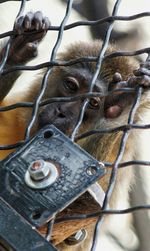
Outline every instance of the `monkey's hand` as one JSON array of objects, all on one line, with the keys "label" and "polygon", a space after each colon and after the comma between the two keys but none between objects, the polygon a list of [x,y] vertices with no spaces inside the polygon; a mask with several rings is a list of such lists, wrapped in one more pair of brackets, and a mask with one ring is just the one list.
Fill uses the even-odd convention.
[{"label": "monkey's hand", "polygon": [[[18,34],[13,37],[7,62],[8,65],[19,64],[25,63],[34,57],[38,55],[37,54],[38,43],[42,40],[46,33],[50,25],[50,21],[49,21],[48,17],[44,17],[40,11],[34,12],[36,13],[29,12],[24,16],[19,17],[16,21],[14,25],[14,29]],[[40,31],[36,33],[32,33],[35,31]]]},{"label": "monkey's hand", "polygon": [[[27,62],[37,55],[37,53],[38,43],[42,40],[46,33],[50,25],[49,19],[47,17],[43,17],[42,13],[39,11],[34,13],[30,12],[29,12],[24,16],[19,17],[16,21],[14,27],[14,31],[18,34],[13,36],[6,64],[5,67],[18,64],[23,64]],[[19,74],[18,72],[13,72],[6,75],[1,75],[0,78],[0,101],[4,99],[11,89]],[[2,59],[4,55],[5,50],[5,46],[4,46],[0,53],[0,59]]]},{"label": "monkey's hand", "polygon": [[[142,86],[145,90],[149,88],[150,86],[150,62],[146,61],[145,63],[140,64],[140,65],[139,69],[134,71],[134,76],[130,77],[127,81],[122,81],[122,77],[120,73],[115,73],[113,77],[113,79],[109,86],[108,90],[110,91],[118,89],[127,87],[134,88],[137,86]],[[107,96],[105,101],[104,108],[105,117],[108,118],[115,118],[119,116],[123,111],[126,107],[132,103],[135,96],[135,94],[133,93],[126,93],[122,91],[118,91],[115,95],[109,95]]]},{"label": "monkey's hand", "polygon": [[131,77],[128,82],[129,87],[134,87],[138,85],[142,86],[144,89],[150,87],[150,61],[146,61],[146,62],[140,64],[140,65],[139,69],[135,70],[134,73],[135,76]]}]

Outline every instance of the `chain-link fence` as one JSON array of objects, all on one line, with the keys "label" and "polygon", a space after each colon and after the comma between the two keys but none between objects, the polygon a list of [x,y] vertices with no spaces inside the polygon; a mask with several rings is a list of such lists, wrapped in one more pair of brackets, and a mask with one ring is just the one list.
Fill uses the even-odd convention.
[{"label": "chain-link fence", "polygon": [[[93,88],[101,70],[102,63],[109,59],[125,56],[129,57],[147,53],[147,63],[149,59],[150,48],[144,48],[140,50],[131,52],[119,51],[112,52],[108,54],[106,52],[109,45],[110,36],[114,26],[115,21],[129,21],[145,17],[150,16],[150,12],[141,13],[131,16],[118,16],[117,13],[121,0],[117,0],[116,2],[111,16],[95,21],[80,21],[67,25],[66,25],[69,15],[71,15],[71,11],[73,0],[69,0],[66,5],[66,13],[60,26],[49,26],[48,30],[58,31],[58,35],[57,40],[51,54],[49,62],[47,62],[33,66],[27,65],[16,65],[5,68],[6,63],[14,36],[18,34],[14,30],[0,34],[0,38],[10,37],[5,48],[2,60],[1,58],[0,71],[2,77],[13,72],[20,71],[32,71],[45,68],[46,70],[44,74],[40,91],[36,98],[34,103],[30,102],[24,102],[16,103],[0,107],[0,114],[5,113],[5,114],[11,110],[15,110],[21,107],[25,109],[32,108],[32,115],[28,122],[25,132],[24,140],[18,142],[10,145],[0,143],[0,151],[16,149],[23,146],[30,140],[32,134],[31,132],[38,115],[39,108],[54,102],[72,102],[81,99],[83,100],[78,120],[74,127],[70,137],[73,142],[89,137],[96,134],[98,138],[102,134],[114,133],[120,131],[122,132],[122,137],[118,146],[118,153],[113,163],[104,162],[105,168],[111,170],[110,180],[106,192],[102,208],[99,212],[87,214],[80,214],[76,216],[64,216],[58,219],[54,219],[47,224],[46,240],[51,240],[51,234],[54,224],[60,222],[70,222],[74,220],[79,220],[95,218],[98,219],[96,224],[92,247],[90,248],[94,251],[99,237],[98,233],[103,221],[103,215],[120,214],[125,214],[140,210],[150,209],[150,205],[141,205],[121,210],[108,209],[108,205],[117,179],[118,169],[128,167],[126,166],[141,165],[149,166],[150,162],[148,161],[130,160],[123,163],[121,161],[123,157],[127,142],[130,132],[137,129],[141,130],[150,128],[150,124],[143,125],[135,124],[134,120],[135,114],[139,106],[143,90],[144,89],[140,85],[135,88],[128,87],[128,80],[126,88],[121,88],[103,94],[93,92]],[[130,111],[128,117],[128,123],[120,126],[109,129],[110,128],[103,129],[99,128],[90,130],[78,135],[78,131],[82,123],[87,106],[91,97],[101,97],[101,98],[121,92],[130,93],[135,92],[135,97]],[[56,97],[50,98],[45,101],[42,98],[47,86],[48,79],[51,73],[53,68],[62,66],[65,67],[78,64],[85,62],[95,62],[95,68],[88,92],[77,96],[63,97]],[[62,61],[57,60],[57,52],[62,41],[64,32],[70,29],[77,28],[80,26],[95,26],[98,24],[103,24],[108,23],[108,28],[101,46],[100,45],[99,55],[96,57],[91,56]],[[18,18],[22,15],[26,1],[22,0],[21,6],[17,18]],[[34,35],[35,31],[32,32]],[[9,161],[11,161],[10,157]]]}]

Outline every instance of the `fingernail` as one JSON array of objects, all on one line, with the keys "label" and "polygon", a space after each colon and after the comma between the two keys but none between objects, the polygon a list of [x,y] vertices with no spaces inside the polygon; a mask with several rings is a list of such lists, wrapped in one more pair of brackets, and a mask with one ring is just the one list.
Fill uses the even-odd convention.
[{"label": "fingernail", "polygon": [[30,28],[30,21],[26,21],[25,27],[28,29]]},{"label": "fingernail", "polygon": [[38,30],[39,30],[39,23],[36,23],[35,25],[35,29]]}]

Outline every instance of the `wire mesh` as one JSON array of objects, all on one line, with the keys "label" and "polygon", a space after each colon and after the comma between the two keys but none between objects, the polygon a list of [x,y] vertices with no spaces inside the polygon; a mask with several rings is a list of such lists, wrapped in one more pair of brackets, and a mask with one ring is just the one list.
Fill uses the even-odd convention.
[{"label": "wire mesh", "polygon": [[[105,215],[112,214],[125,214],[140,210],[145,210],[150,209],[150,205],[141,205],[125,209],[126,210],[116,210],[108,209],[108,204],[111,197],[117,176],[118,168],[124,168],[133,165],[138,165],[149,166],[150,162],[137,160],[121,163],[122,156],[123,156],[127,140],[131,130],[142,129],[150,129],[150,124],[142,125],[138,124],[134,124],[134,117],[141,100],[142,87],[137,88],[134,102],[130,111],[127,124],[117,127],[109,129],[103,129],[91,130],[81,134],[82,135],[77,135],[77,131],[82,123],[84,114],[90,98],[93,97],[101,97],[122,91],[127,92],[135,92],[135,88],[123,88],[112,91],[104,95],[92,91],[96,80],[101,69],[101,64],[107,59],[122,56],[136,56],[144,53],[149,55],[150,51],[150,47],[135,51],[130,52],[120,51],[112,52],[106,55],[106,50],[107,50],[111,34],[115,21],[129,21],[150,16],[150,12],[145,12],[130,16],[117,16],[117,13],[121,0],[117,0],[116,2],[111,16],[95,21],[81,21],[66,25],[66,23],[71,12],[73,0],[68,0],[65,16],[60,26],[50,26],[48,30],[53,30],[58,31],[58,36],[49,61],[44,63],[32,66],[20,65],[12,66],[6,69],[5,68],[13,36],[17,34],[14,30],[0,34],[0,38],[10,37],[5,50],[3,58],[0,64],[0,74],[3,75],[20,70],[27,71],[32,71],[44,68],[47,69],[43,79],[40,92],[34,103],[32,102],[22,102],[10,105],[4,107],[0,107],[0,111],[1,113],[16,109],[20,107],[28,108],[32,108],[32,115],[25,132],[24,140],[11,145],[0,145],[0,150],[8,150],[17,148],[25,144],[30,138],[31,130],[36,119],[39,107],[55,102],[71,102],[84,98],[84,102],[76,125],[75,126],[71,136],[72,141],[76,141],[95,134],[106,134],[114,132],[123,131],[120,145],[118,149],[118,153],[114,162],[115,163],[110,163],[106,162],[104,163],[106,167],[112,169],[110,179],[103,206],[100,212],[91,214],[86,214],[60,218],[54,220],[48,224],[46,239],[50,240],[51,233],[54,223],[74,220],[78,220],[97,217],[98,219],[95,229],[93,244],[91,250],[95,250],[98,238],[98,234]],[[80,62],[96,62],[95,72],[91,81],[89,91],[86,93],[73,97],[56,97],[41,101],[46,88],[49,76],[53,67],[62,66],[71,66]],[[67,61],[60,61],[56,60],[57,52],[63,38],[63,34],[66,30],[81,26],[90,26],[104,23],[108,23],[109,25],[100,51],[98,57],[84,57]],[[17,17],[21,16],[25,5],[26,1],[22,0],[20,8]],[[27,36],[28,32],[26,32]]]}]

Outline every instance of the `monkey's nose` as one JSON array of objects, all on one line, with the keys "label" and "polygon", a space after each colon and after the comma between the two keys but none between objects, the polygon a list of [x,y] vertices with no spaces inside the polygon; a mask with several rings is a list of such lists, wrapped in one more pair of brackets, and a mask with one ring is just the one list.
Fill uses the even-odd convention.
[{"label": "monkey's nose", "polygon": [[56,114],[58,118],[66,118],[66,116],[64,112],[58,107],[56,109]]},{"label": "monkey's nose", "polygon": [[58,117],[61,118],[65,118],[66,117],[63,113],[59,113]]}]

